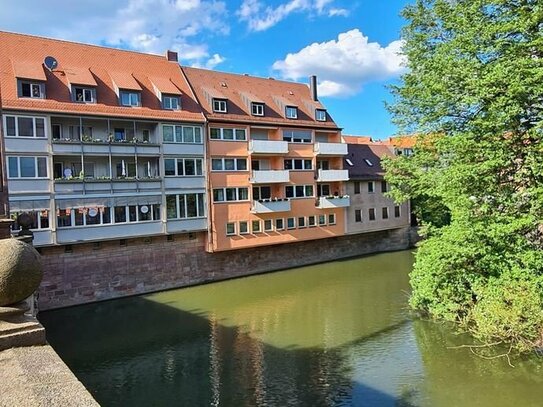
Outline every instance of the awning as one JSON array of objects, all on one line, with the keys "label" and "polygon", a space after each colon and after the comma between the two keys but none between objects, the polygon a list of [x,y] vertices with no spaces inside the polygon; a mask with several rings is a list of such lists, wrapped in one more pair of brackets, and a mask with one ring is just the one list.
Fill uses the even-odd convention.
[{"label": "awning", "polygon": [[50,199],[37,199],[39,200],[17,201],[10,201],[10,211],[17,212],[25,211],[42,210],[46,210],[50,209]]},{"label": "awning", "polygon": [[41,63],[22,61],[12,61],[13,69],[16,77],[20,79],[31,79],[41,81],[46,81],[46,78],[43,66]]},{"label": "awning", "polygon": [[181,91],[177,88],[177,86],[172,83],[170,79],[162,77],[152,77],[154,78],[149,78],[152,83],[158,90],[161,94],[165,94],[182,95]]},{"label": "awning", "polygon": [[134,90],[141,91],[142,89],[141,87],[132,75],[128,73],[124,72],[110,72],[109,74],[114,83],[119,89]]},{"label": "awning", "polygon": [[71,67],[64,70],[66,74],[67,79],[71,84],[91,86],[96,87],[97,84],[91,72],[87,68],[75,67]]}]

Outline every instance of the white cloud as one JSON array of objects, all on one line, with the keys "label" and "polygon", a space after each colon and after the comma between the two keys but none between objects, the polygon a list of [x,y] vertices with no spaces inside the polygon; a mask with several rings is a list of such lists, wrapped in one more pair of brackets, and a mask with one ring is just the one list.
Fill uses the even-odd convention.
[{"label": "white cloud", "polygon": [[226,35],[229,29],[226,22],[227,10],[225,1],[213,0],[124,0],[114,1],[108,0],[78,1],[67,2],[62,0],[29,0],[2,4],[2,13],[0,13],[0,27],[5,30],[55,37],[75,41],[120,47],[151,53],[162,54],[168,49],[179,51],[182,63],[207,63],[208,59],[219,60],[212,57],[204,40],[205,36]]},{"label": "white cloud", "polygon": [[240,21],[246,22],[250,31],[263,31],[268,29],[275,25],[293,13],[298,12],[304,12],[315,13],[319,15],[338,16],[344,16],[348,15],[348,11],[344,9],[330,7],[334,0],[290,0],[275,7],[268,6],[264,6],[261,0],[244,0],[237,12]]},{"label": "white cloud", "polygon": [[337,40],[320,43],[314,43],[295,53],[289,53],[284,60],[275,61],[272,68],[279,71],[281,76],[287,79],[297,80],[315,74],[319,79],[319,95],[324,96],[349,96],[360,92],[364,84],[372,81],[389,79],[398,76],[405,71],[404,63],[406,58],[401,54],[402,41],[393,41],[385,47],[375,42],[369,42],[367,37],[358,29],[353,29],[338,36]]}]

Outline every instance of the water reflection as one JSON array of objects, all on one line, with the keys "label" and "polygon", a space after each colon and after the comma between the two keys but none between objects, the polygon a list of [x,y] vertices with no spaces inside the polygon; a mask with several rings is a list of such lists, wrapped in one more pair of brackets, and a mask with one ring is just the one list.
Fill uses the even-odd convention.
[{"label": "water reflection", "polygon": [[[462,340],[443,327],[408,319],[406,308],[407,275],[412,263],[410,252],[400,252],[338,262],[186,289],[44,313],[40,317],[46,327],[50,342],[102,405],[159,406],[427,406],[499,406],[501,401],[511,399],[498,397],[502,385],[525,407],[542,396],[538,364],[527,360],[515,374],[508,377],[506,364],[496,361],[491,366],[473,358],[466,350],[446,350],[447,343]],[[495,395],[486,395],[485,387],[491,388]]]}]

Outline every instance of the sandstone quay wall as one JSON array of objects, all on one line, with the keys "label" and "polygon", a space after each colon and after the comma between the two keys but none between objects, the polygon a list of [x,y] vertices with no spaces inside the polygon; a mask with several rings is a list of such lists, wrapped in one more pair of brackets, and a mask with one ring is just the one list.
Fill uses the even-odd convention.
[{"label": "sandstone quay wall", "polygon": [[163,236],[132,239],[105,242],[80,244],[69,247],[59,246],[40,249],[42,256],[44,277],[39,290],[39,300],[40,310],[44,310],[105,300],[216,281],[352,257],[379,252],[401,250],[409,247],[409,228],[398,229],[248,249],[214,253],[207,253],[204,249],[205,233],[175,235],[172,241]]}]

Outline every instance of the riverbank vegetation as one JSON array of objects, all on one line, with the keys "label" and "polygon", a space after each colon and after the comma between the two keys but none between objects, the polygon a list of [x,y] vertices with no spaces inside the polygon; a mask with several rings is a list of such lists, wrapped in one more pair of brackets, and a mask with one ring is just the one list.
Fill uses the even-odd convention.
[{"label": "riverbank vegetation", "polygon": [[417,253],[411,280],[413,291],[410,302],[412,307],[433,317],[458,323],[485,343],[506,342],[522,352],[542,346],[543,318],[543,55],[543,5],[540,0],[491,0],[475,1],[420,0],[403,11],[408,22],[403,32],[408,69],[400,84],[392,89],[396,100],[390,107],[396,121],[405,133],[418,134],[414,156],[389,160],[386,164],[387,180],[393,187],[392,195],[396,200],[414,199],[426,238]]}]

